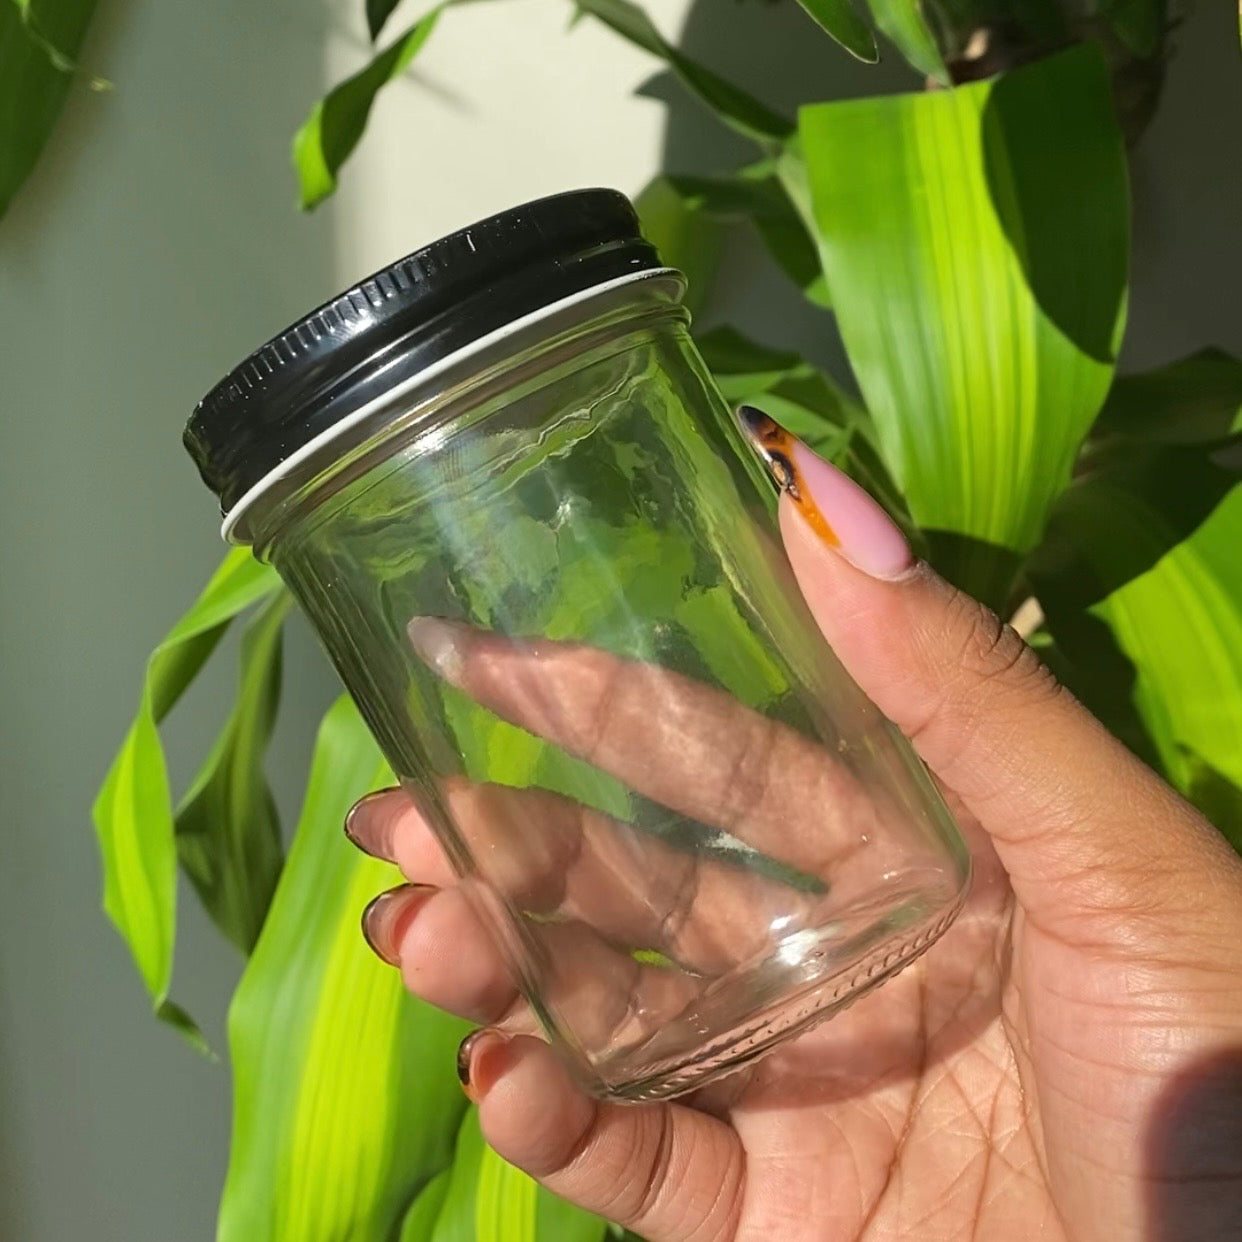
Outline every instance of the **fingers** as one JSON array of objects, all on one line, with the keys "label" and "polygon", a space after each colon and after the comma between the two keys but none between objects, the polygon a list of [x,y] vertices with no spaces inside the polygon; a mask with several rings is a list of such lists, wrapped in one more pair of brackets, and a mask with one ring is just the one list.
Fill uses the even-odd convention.
[{"label": "fingers", "polygon": [[[444,799],[483,881],[521,914],[543,915],[588,926],[607,942],[630,951],[654,951],[698,975],[719,975],[746,960],[766,944],[776,917],[814,924],[824,905],[824,895],[802,893],[744,867],[690,854],[561,796],[541,789],[519,790],[456,780],[445,783]],[[350,836],[366,851],[396,863],[412,883],[443,887],[456,879],[421,810],[399,789],[364,799],[349,817]]]},{"label": "fingers", "polygon": [[[371,852],[377,852],[368,830],[373,822],[378,831],[397,822],[390,808],[400,800],[410,809],[405,830],[395,829],[393,854],[428,865],[428,871],[409,871],[416,881],[378,895],[363,913],[363,932],[372,949],[385,961],[400,968],[408,990],[436,1006],[479,1023],[524,1021],[526,1030],[534,1028],[501,948],[518,935],[524,942],[517,954],[540,971],[536,987],[551,1018],[572,1032],[584,1048],[620,1056],[649,1041],[697,1000],[707,980],[672,963],[655,964],[600,933],[595,924],[558,911],[552,920],[519,909],[504,919],[497,905],[501,895],[471,878],[442,889],[419,881],[428,874],[441,873],[447,864],[419,841],[430,832],[398,790],[360,806],[351,816],[351,834]],[[558,872],[549,887],[563,879]]]},{"label": "fingers", "polygon": [[[1107,928],[1111,915],[1158,900],[1174,866],[1200,869],[1216,844],[1195,813],[1060,687],[1018,635],[984,608],[914,561],[880,508],[847,478],[795,441],[790,451],[799,486],[781,499],[780,521],[789,557],[809,606],[830,645],[864,691],[913,741],[920,754],[988,830],[1022,904],[1047,927],[1091,920]],[[818,510],[818,524],[807,517],[808,505]]]},{"label": "fingers", "polygon": [[576,1088],[550,1049],[537,1040],[480,1032],[463,1051],[462,1070],[468,1093],[477,1101],[483,1136],[502,1157],[531,1174],[558,1195],[641,1234],[651,1242],[725,1242],[735,1236],[742,1200],[744,1157],[737,1133],[715,1117],[671,1103],[638,1108],[593,1101]]},{"label": "fingers", "polygon": [[406,988],[428,1003],[477,1023],[497,1023],[512,1012],[518,1001],[517,987],[496,946],[462,892],[454,886],[443,890],[411,883],[378,895],[363,912],[362,927],[367,942],[383,961],[400,968]]},{"label": "fingers", "polygon": [[[442,890],[409,883],[379,895],[364,911],[362,932],[380,959],[400,968],[406,988],[437,1007],[480,1024],[500,1024],[509,1029],[534,1030],[536,1025],[517,989],[514,974],[502,955],[503,931],[490,931],[459,887]],[[703,984],[698,978],[671,967],[650,965],[602,940],[590,926],[577,922],[539,924],[525,923],[526,955],[543,968],[538,983],[539,998],[554,1021],[571,1031],[584,1048],[623,1057],[663,1032],[669,1020],[696,1002]]]},{"label": "fingers", "polygon": [[[422,658],[445,680],[502,718],[601,768],[649,800],[703,826],[709,824],[813,877],[824,877],[868,839],[884,839],[873,831],[877,808],[847,768],[821,746],[790,727],[749,708],[724,691],[654,664],[621,659],[597,648],[549,640],[521,641],[459,623],[423,617],[409,624],[410,639]],[[803,824],[803,831],[790,833],[791,823]],[[808,821],[807,807],[817,808],[815,818]]]}]

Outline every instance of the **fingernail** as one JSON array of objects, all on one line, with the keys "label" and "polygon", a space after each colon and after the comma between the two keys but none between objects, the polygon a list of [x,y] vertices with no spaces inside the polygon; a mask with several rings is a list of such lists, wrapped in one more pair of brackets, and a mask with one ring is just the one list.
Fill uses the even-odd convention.
[{"label": "fingernail", "polygon": [[401,943],[413,920],[427,900],[437,891],[434,886],[404,884],[379,894],[364,909],[361,920],[362,933],[368,945],[383,962],[394,966],[399,965]]},{"label": "fingernail", "polygon": [[343,828],[346,837],[354,846],[369,856],[377,858],[385,858],[385,843],[374,839],[373,829],[375,824],[368,814],[379,801],[401,791],[399,787],[393,786],[369,793],[355,803],[348,812],[344,821]]},{"label": "fingernail", "polygon": [[739,424],[783,491],[789,496],[808,525],[830,546],[861,571],[879,579],[895,579],[906,573],[914,565],[914,557],[903,535],[880,505],[861,487],[841,471],[812,452],[804,443],[759,409],[745,405],[738,410]]},{"label": "fingernail", "polygon": [[478,1103],[492,1088],[507,1069],[509,1062],[509,1038],[502,1033],[488,1028],[483,1028],[468,1035],[459,1046],[456,1064],[457,1074],[463,1090],[473,1102]]},{"label": "fingernail", "polygon": [[444,680],[455,686],[460,684],[464,662],[459,635],[463,627],[459,624],[432,617],[415,617],[407,624],[407,634],[416,654]]}]

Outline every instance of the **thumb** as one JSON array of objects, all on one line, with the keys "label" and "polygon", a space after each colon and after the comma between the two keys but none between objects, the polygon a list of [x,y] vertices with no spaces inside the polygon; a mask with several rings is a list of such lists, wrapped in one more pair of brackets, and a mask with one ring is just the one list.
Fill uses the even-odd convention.
[{"label": "thumb", "polygon": [[898,529],[868,493],[758,411],[743,410],[742,424],[782,485],[780,521],[786,549],[805,598],[824,636],[860,687],[910,740],[926,763],[988,832],[1023,908],[1046,928],[1064,933],[1106,930],[1105,939],[1125,937],[1115,915],[1172,903],[1194,906],[1194,875],[1226,849],[1197,814],[1063,689],[1013,628],[916,561]]}]

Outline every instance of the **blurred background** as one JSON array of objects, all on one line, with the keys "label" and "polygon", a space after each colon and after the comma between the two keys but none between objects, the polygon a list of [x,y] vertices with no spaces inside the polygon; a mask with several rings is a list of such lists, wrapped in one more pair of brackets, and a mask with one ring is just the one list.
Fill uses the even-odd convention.
[{"label": "blurred background", "polygon": [[[466,6],[444,22],[408,74],[383,95],[337,197],[308,217],[297,212],[288,140],[322,90],[367,59],[359,5],[222,0],[210,5],[130,5],[104,0],[84,53],[86,68],[115,84],[105,94],[78,88],[38,168],[0,225],[0,591],[0,808],[0,1238],[24,1242],[208,1239],[228,1154],[228,1069],[199,1058],[151,1018],[131,961],[99,910],[100,875],[88,807],[135,707],[145,655],[192,598],[221,554],[215,509],[180,446],[181,426],[197,398],[235,361],[288,321],[375,267],[467,222],[539,195],[599,183],[635,193],[659,167],[705,173],[737,164],[733,142],[698,104],[651,73],[654,62],[592,22],[567,30],[567,8],[553,0]],[[1163,105],[1133,156],[1134,248],[1126,368],[1150,367],[1209,343],[1242,353],[1242,247],[1237,242],[1242,179],[1236,136],[1242,101],[1236,18],[1229,5],[1197,3],[1176,32]],[[723,0],[661,0],[659,24],[691,53],[776,105],[919,85],[897,58],[874,69],[822,54],[799,17]],[[706,312],[843,372],[839,348],[793,289],[780,285],[740,238]],[[285,665],[286,704],[269,768],[287,819],[294,815],[312,731],[334,687],[323,659],[296,626]],[[222,1045],[224,1010],[241,963],[187,900],[178,950],[178,995]],[[225,708],[227,677],[199,686],[168,729],[174,783],[205,749]]]}]

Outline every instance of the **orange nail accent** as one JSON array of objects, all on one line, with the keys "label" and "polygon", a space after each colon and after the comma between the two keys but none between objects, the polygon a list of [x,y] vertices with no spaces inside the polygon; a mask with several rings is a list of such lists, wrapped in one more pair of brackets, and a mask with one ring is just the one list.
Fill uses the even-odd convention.
[{"label": "orange nail accent", "polygon": [[751,406],[740,406],[737,413],[741,428],[766,465],[780,488],[795,502],[810,526],[830,546],[839,546],[840,540],[812,498],[802,479],[793,451],[797,439],[767,414]]}]

